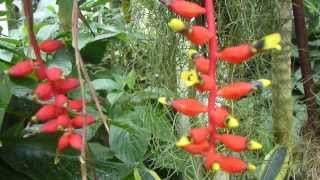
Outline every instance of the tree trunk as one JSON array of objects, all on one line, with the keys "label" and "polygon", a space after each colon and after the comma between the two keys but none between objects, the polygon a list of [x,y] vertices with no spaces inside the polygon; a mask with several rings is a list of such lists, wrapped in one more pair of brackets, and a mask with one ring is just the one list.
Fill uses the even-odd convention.
[{"label": "tree trunk", "polygon": [[291,146],[292,142],[292,135],[293,113],[293,100],[292,96],[291,67],[291,58],[290,51],[291,47],[292,19],[292,8],[290,0],[284,0],[279,2],[280,13],[279,14],[280,25],[279,30],[283,38],[283,52],[274,55],[272,62],[272,78],[273,82],[272,89],[272,108],[273,128],[275,140],[276,143],[284,145]]}]

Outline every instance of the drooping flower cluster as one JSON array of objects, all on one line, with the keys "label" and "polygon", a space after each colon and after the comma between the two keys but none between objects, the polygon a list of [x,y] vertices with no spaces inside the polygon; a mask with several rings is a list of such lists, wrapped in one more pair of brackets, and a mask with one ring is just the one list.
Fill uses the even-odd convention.
[{"label": "drooping flower cluster", "polygon": [[[39,131],[40,133],[51,134],[61,131],[65,133],[59,138],[57,149],[60,152],[69,147],[73,148],[80,151],[82,144],[82,136],[74,130],[82,128],[85,121],[88,125],[94,123],[94,117],[81,113],[85,102],[81,99],[72,99],[68,98],[68,92],[77,89],[79,86],[79,81],[77,78],[65,77],[61,68],[57,67],[47,67],[45,63],[42,59],[30,60],[32,59],[24,59],[11,67],[7,72],[10,76],[15,78],[24,77],[34,74],[39,83],[33,92],[33,100],[43,105],[42,106],[31,119],[31,123],[41,123]],[[50,39],[39,44],[39,49],[46,53],[53,53],[64,46],[63,41]]]},{"label": "drooping flower cluster", "polygon": [[[281,50],[280,42],[281,38],[280,34],[275,33],[266,36],[260,40],[253,43],[246,43],[223,49],[219,51],[214,47],[210,49],[212,58],[208,59],[193,49],[188,52],[188,57],[193,60],[195,68],[181,73],[181,78],[187,86],[193,86],[201,93],[207,92],[210,94],[209,101],[215,105],[210,107],[201,103],[198,100],[189,98],[183,99],[175,99],[169,100],[163,96],[158,99],[160,103],[171,106],[177,112],[190,117],[195,117],[202,113],[207,113],[209,122],[207,127],[199,127],[191,128],[189,134],[180,138],[177,143],[177,146],[194,155],[199,155],[203,157],[205,166],[208,170],[221,170],[231,173],[241,173],[247,171],[252,171],[256,169],[255,166],[236,157],[231,156],[219,153],[216,149],[216,142],[220,142],[228,149],[235,152],[241,152],[249,150],[257,150],[262,148],[261,144],[255,141],[241,136],[230,134],[217,134],[217,128],[235,128],[239,126],[239,121],[231,115],[226,106],[218,107],[215,103],[216,95],[228,100],[239,100],[257,91],[270,86],[271,82],[265,78],[250,82],[238,82],[221,87],[218,90],[216,87],[215,70],[213,70],[212,62],[216,64],[216,58],[222,61],[233,64],[240,64],[248,60],[257,53],[272,49]],[[172,30],[181,34],[190,41],[193,45],[203,45],[209,42],[211,47],[216,38],[215,30],[197,25],[192,25],[186,23],[182,19],[174,18],[168,24]],[[187,21],[198,16],[214,12],[208,12],[208,7],[204,8],[195,3],[182,0],[167,0],[162,2],[166,4],[172,11]],[[210,18],[207,17],[209,25]]]}]

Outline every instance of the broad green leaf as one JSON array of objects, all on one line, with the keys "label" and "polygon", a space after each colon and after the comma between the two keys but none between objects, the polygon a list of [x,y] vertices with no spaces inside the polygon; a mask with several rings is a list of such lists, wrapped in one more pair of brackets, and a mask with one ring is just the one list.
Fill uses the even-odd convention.
[{"label": "broad green leaf", "polygon": [[119,91],[121,92],[115,91],[117,92],[112,92],[108,93],[107,98],[111,106],[115,104],[121,97],[124,93],[125,92]]},{"label": "broad green leaf", "polygon": [[[73,150],[68,150],[61,155],[59,164],[55,165],[53,161],[55,156],[55,152],[57,140],[57,136],[51,136],[37,135],[28,139],[18,138],[3,139],[3,146],[0,150],[0,158],[2,162],[4,162],[12,167],[17,171],[26,175],[34,179],[59,180],[65,180],[72,179],[76,180],[81,179],[79,161],[78,154],[80,153]],[[96,152],[94,148],[91,149],[93,156],[89,156],[92,158],[87,160],[87,166],[89,171],[88,175],[92,178],[92,171],[94,169],[97,179],[108,180],[110,179],[115,180],[119,180],[128,175],[133,168],[127,165],[109,158],[107,160],[101,157],[107,153],[100,149]]]},{"label": "broad green leaf", "polygon": [[59,21],[63,30],[66,31],[70,31],[71,29],[71,25],[72,25],[71,21],[72,17],[72,11],[73,1],[59,0],[57,2],[59,9],[59,14],[58,12],[59,17]]},{"label": "broad green leaf", "polygon": [[92,84],[96,91],[97,90],[104,90],[109,91],[116,90],[120,89],[120,85],[114,81],[110,79],[97,79],[92,81]]},{"label": "broad green leaf", "polygon": [[135,86],[137,78],[137,75],[134,69],[132,70],[131,70],[127,77],[127,83],[126,81],[128,88],[129,86],[129,89],[133,90]]},{"label": "broad green leaf", "polygon": [[58,33],[59,29],[59,25],[57,24],[49,24],[51,25],[46,25],[42,26],[40,30],[38,31],[37,35],[37,39],[42,40],[42,41],[47,39],[56,37],[56,36]]},{"label": "broad green leaf", "polygon": [[134,171],[134,180],[142,180],[142,178],[140,174],[138,169],[136,168],[135,167],[133,173]]},{"label": "broad green leaf", "polygon": [[107,161],[114,158],[114,154],[110,149],[110,148],[94,142],[95,143],[88,143],[89,148],[92,154],[93,157],[94,155],[94,159],[100,159],[102,161]]},{"label": "broad green leaf", "polygon": [[[6,109],[10,101],[12,95],[11,90],[10,80],[9,79],[7,75],[1,74],[0,75],[0,130],[2,125],[4,116],[6,111]],[[2,71],[1,69],[0,70],[1,71]],[[0,72],[1,73],[3,72]]]},{"label": "broad green leaf", "polygon": [[111,126],[110,131],[109,138],[110,146],[111,150],[116,154],[114,155],[122,161],[129,164],[133,164],[142,160],[143,160],[144,154],[146,153],[149,141],[145,134],[133,134],[121,128],[113,126]]},{"label": "broad green leaf", "polygon": [[74,60],[73,54],[72,56],[71,52],[66,49],[62,48],[64,49],[59,49],[54,55],[53,60],[48,63],[49,68],[50,67],[55,66],[59,67],[63,70],[64,74],[65,75],[69,75],[72,71],[72,62],[76,62]]},{"label": "broad green leaf", "polygon": [[161,179],[157,173],[153,170],[148,169],[147,171],[154,179],[155,180],[161,180]]},{"label": "broad green leaf", "polygon": [[265,157],[265,161],[262,166],[259,174],[259,179],[262,180],[284,180],[288,169],[288,166],[290,154],[287,147],[278,145],[268,153]]}]

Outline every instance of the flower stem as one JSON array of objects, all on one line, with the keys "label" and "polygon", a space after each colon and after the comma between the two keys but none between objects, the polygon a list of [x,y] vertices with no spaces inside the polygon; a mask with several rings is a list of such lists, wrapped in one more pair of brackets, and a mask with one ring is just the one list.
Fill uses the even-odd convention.
[{"label": "flower stem", "polygon": [[[216,80],[216,68],[218,44],[217,40],[215,16],[214,4],[214,0],[205,0],[206,16],[208,27],[209,32],[211,32],[214,36],[210,39],[209,44],[209,54],[210,58],[209,69],[209,76]],[[216,82],[213,85],[212,89],[209,94],[208,105],[209,129],[210,127],[211,133],[211,137],[210,142],[212,149],[215,149],[215,145],[216,139],[215,140],[216,132],[216,126],[213,115],[215,107],[217,89]]]}]

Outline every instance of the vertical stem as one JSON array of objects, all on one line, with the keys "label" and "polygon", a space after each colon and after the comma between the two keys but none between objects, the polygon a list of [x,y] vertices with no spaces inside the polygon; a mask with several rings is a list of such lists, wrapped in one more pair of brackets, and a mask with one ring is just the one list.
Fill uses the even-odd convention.
[{"label": "vertical stem", "polygon": [[303,0],[292,0],[293,11],[294,17],[295,31],[299,52],[299,57],[300,65],[303,81],[304,90],[305,98],[304,96],[305,102],[307,107],[308,119],[306,126],[308,129],[311,128],[314,130],[318,115],[317,108],[316,97],[314,91],[315,93],[315,86],[314,81],[312,75],[312,70],[311,65],[309,60],[308,38],[307,33],[304,12],[304,4]]},{"label": "vertical stem", "polygon": [[278,144],[285,145],[290,147],[292,143],[293,111],[292,85],[291,74],[291,55],[290,51],[291,47],[292,19],[292,9],[291,0],[284,0],[278,3],[280,8],[279,13],[279,30],[283,38],[284,45],[283,50],[279,53],[275,54],[272,59],[272,108],[273,130],[275,141]]},{"label": "vertical stem", "polygon": [[32,4],[32,0],[23,0],[23,4],[24,12],[27,22],[28,33],[29,35],[30,42],[34,50],[35,55],[37,60],[42,60],[41,53],[40,54],[40,49],[37,42],[36,37],[33,30],[33,21]]},{"label": "vertical stem", "polygon": [[[211,76],[215,81],[216,79],[216,70],[217,52],[218,44],[217,40],[216,27],[215,13],[214,6],[214,0],[205,0],[206,14],[207,22],[209,31],[214,34],[214,37],[210,39],[209,46],[209,54],[210,58],[209,71],[209,76]],[[209,126],[211,130],[211,145],[214,149],[215,147],[216,125],[213,118],[213,112],[215,108],[216,96],[216,91],[217,89],[216,84],[215,82],[209,94],[208,108],[209,120]]]},{"label": "vertical stem", "polygon": [[[80,51],[78,45],[79,30],[78,27],[79,11],[78,4],[77,0],[73,0],[72,17],[72,44],[74,48],[75,52],[76,62],[77,69],[80,83],[82,102],[83,102],[82,116],[83,115],[86,120],[86,114],[85,96],[84,91],[84,81],[82,77],[81,68],[81,56]],[[87,176],[86,157],[86,146],[87,126],[87,122],[85,119],[83,122],[82,135],[82,139],[83,143],[81,149],[80,163],[81,169],[82,180],[87,180]]]}]

